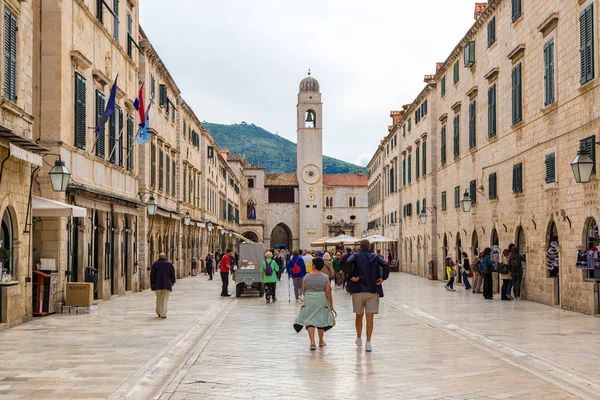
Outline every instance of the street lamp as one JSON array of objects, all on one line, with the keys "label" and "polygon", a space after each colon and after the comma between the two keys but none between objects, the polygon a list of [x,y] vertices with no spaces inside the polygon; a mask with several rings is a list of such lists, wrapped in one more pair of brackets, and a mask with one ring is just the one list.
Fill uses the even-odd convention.
[{"label": "street lamp", "polygon": [[375,231],[375,232],[378,236],[379,232],[379,226],[376,226]]},{"label": "street lamp", "polygon": [[462,209],[462,211],[467,213],[471,211],[472,205],[472,200],[467,190],[465,190],[464,194],[461,200],[460,201]]},{"label": "street lamp", "polygon": [[189,226],[191,222],[191,216],[189,212],[190,211],[187,211],[185,216],[184,217],[184,224],[185,226]]},{"label": "street lamp", "polygon": [[426,224],[427,219],[427,215],[425,210],[423,210],[419,216],[420,222],[422,225]]},{"label": "street lamp", "polygon": [[207,228],[210,233],[213,229],[213,225],[212,222],[208,222],[207,224]]},{"label": "street lamp", "polygon": [[158,201],[157,203],[156,199],[152,196],[151,195],[147,203],[146,204],[148,215],[153,216],[156,214],[158,206]]},{"label": "street lamp", "polygon": [[571,164],[572,169],[577,183],[587,183],[589,182],[595,166],[594,160],[593,160],[585,149],[580,148],[577,152],[577,154],[575,158]]},{"label": "street lamp", "polygon": [[365,229],[362,234],[362,238],[366,238],[367,236],[367,232]]},{"label": "street lamp", "polygon": [[390,232],[394,232],[396,224],[395,223],[392,223],[392,225],[391,223],[389,227],[390,231]]},{"label": "street lamp", "polygon": [[71,173],[65,165],[64,161],[59,157],[55,162],[54,167],[50,170],[49,175],[52,187],[55,192],[66,192],[68,184],[70,179]]}]

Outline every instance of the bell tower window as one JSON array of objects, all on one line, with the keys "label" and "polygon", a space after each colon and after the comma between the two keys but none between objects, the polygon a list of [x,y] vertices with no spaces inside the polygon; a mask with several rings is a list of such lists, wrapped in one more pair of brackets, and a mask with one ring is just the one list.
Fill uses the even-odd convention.
[{"label": "bell tower window", "polygon": [[311,110],[307,110],[305,114],[305,128],[316,128],[316,115],[315,111]]}]

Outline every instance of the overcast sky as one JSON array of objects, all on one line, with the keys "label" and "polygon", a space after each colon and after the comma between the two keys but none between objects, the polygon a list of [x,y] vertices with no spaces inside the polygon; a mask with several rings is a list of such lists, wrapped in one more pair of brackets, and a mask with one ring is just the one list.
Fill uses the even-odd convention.
[{"label": "overcast sky", "polygon": [[244,121],[255,124],[296,142],[296,110],[298,85],[310,68],[314,77],[319,80],[323,99],[324,154],[365,166],[391,123],[389,112],[411,102],[424,87],[423,75],[435,73],[435,63],[443,61],[472,25],[475,0],[430,0],[424,1],[388,0],[167,0],[142,0],[140,6],[141,25],[179,86],[186,101],[192,106],[200,120],[228,124]]}]

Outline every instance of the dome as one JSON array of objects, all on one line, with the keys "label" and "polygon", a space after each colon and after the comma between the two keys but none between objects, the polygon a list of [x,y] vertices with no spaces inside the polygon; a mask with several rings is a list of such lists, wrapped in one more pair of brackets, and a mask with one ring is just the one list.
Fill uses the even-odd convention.
[{"label": "dome", "polygon": [[308,76],[301,81],[299,87],[299,91],[302,92],[320,92],[320,87],[319,83],[316,79],[311,76],[310,70],[309,69]]}]

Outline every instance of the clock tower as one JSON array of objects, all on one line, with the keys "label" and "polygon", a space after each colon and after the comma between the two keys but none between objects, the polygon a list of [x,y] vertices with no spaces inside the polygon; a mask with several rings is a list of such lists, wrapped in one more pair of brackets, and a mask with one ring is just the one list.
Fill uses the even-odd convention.
[{"label": "clock tower", "polygon": [[322,237],[323,217],[323,178],[322,155],[322,104],[319,83],[311,74],[309,69],[308,76],[301,81],[299,88],[297,111],[297,175],[299,187],[299,243],[302,250],[310,247],[310,243]]}]

